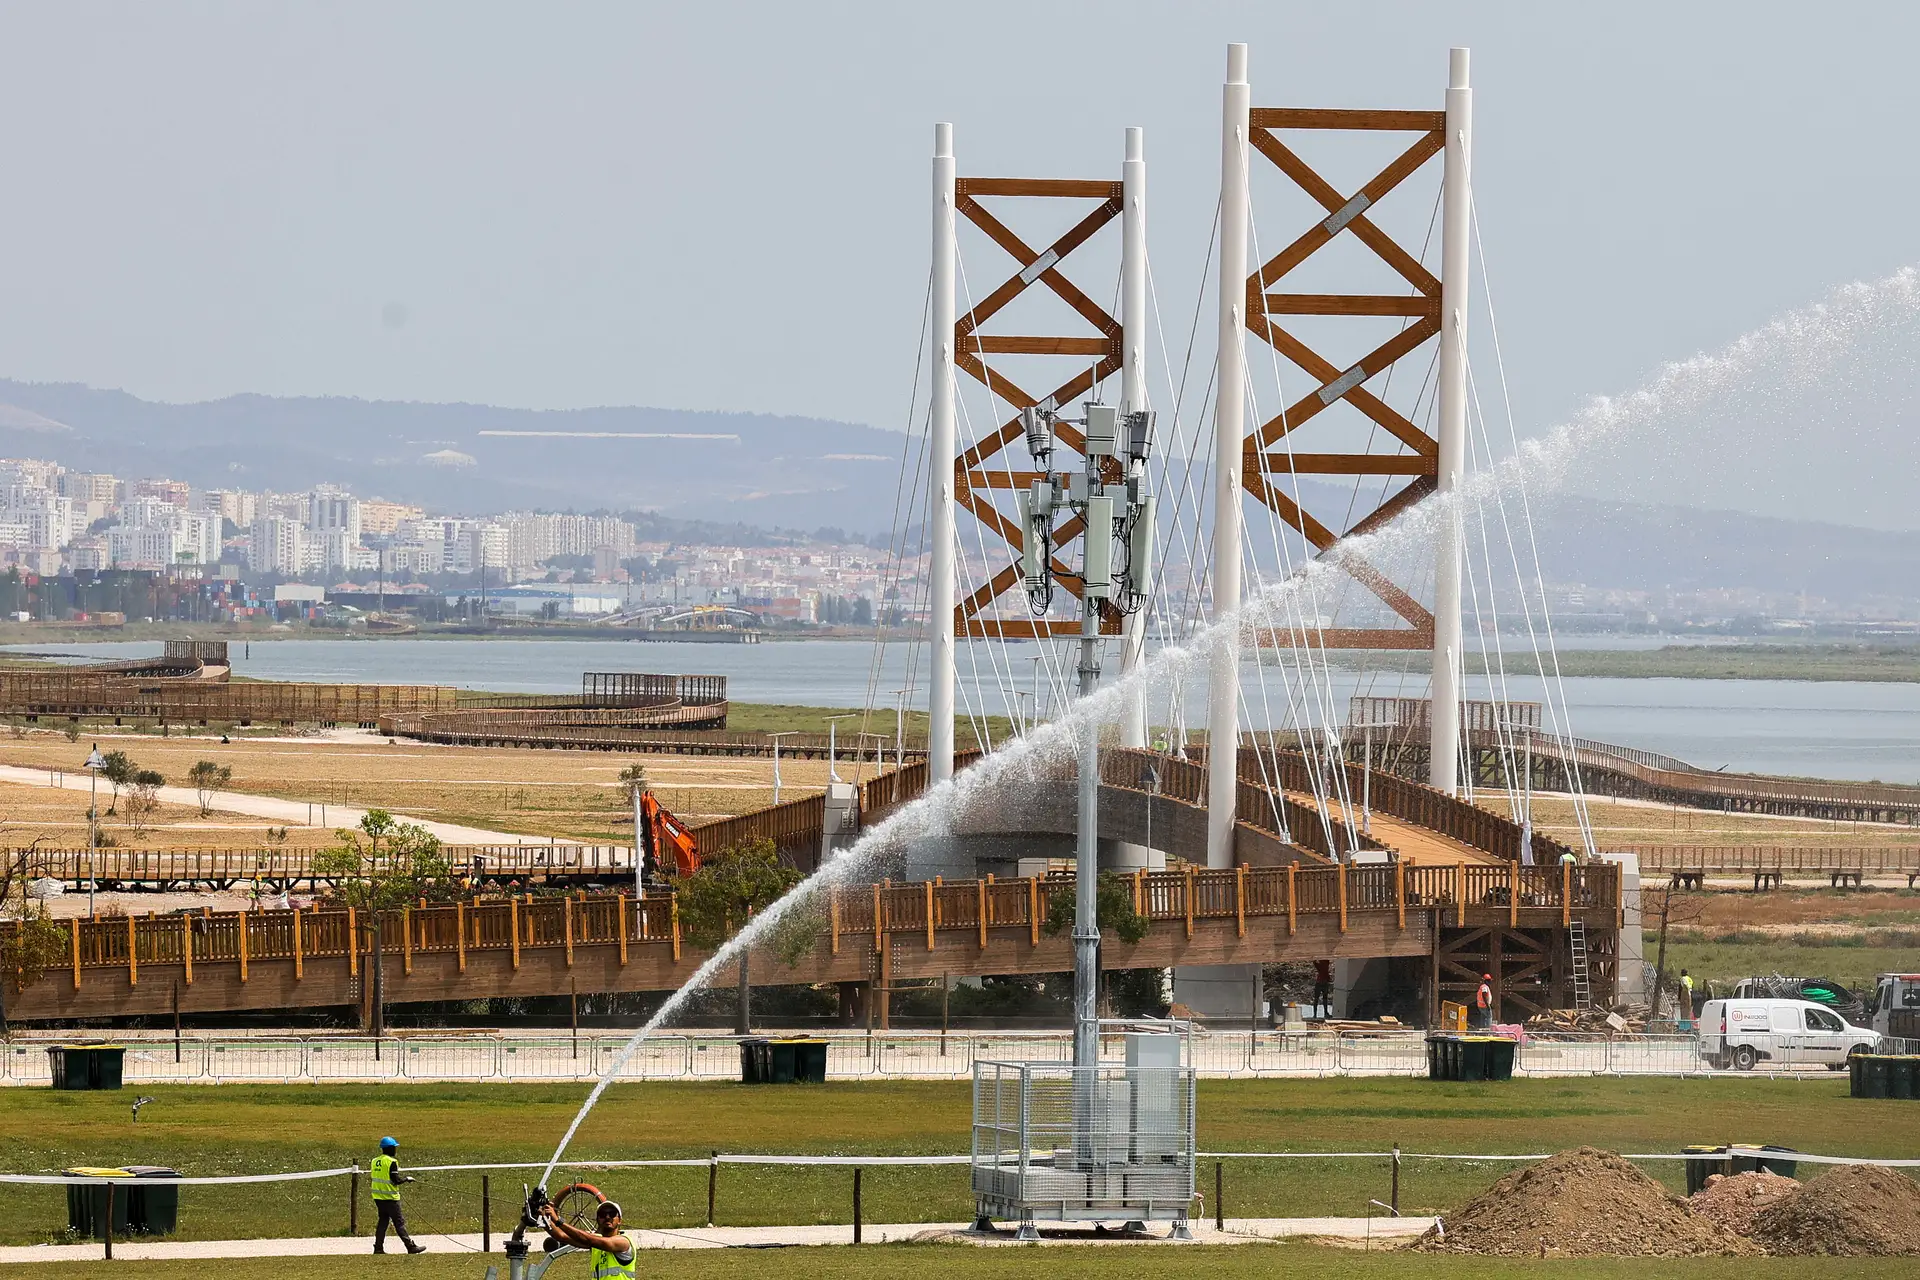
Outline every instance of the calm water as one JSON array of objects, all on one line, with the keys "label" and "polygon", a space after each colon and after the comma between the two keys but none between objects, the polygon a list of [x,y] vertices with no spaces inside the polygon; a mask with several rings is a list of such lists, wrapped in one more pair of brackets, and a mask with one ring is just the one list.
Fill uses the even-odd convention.
[{"label": "calm water", "polygon": [[[876,670],[874,646],[864,641],[816,641],[737,645],[604,641],[386,640],[274,640],[232,645],[236,673],[261,679],[448,684],[465,687],[552,693],[577,691],[583,672],[632,670],[726,675],[733,700],[848,707],[895,705],[901,688],[915,683],[912,705],[925,708],[925,652],[904,644],[887,645]],[[1565,681],[1572,731],[1582,736],[1664,752],[1706,767],[1860,780],[1920,782],[1920,684],[1672,679],[1574,678]],[[961,645],[961,710],[1003,715],[1054,705],[1069,659],[1045,655],[1038,645]],[[1333,672],[1337,707],[1353,692],[1420,695],[1425,678],[1351,672]],[[1248,663],[1242,681],[1250,724],[1284,719],[1285,695],[1274,668],[1266,669],[1266,698],[1260,696],[1260,674]],[[57,651],[96,660],[157,654],[158,643],[63,645]],[[1510,697],[1537,700],[1543,695],[1538,678],[1509,678]],[[1188,690],[1188,724],[1204,725],[1199,690]],[[1149,708],[1158,723],[1167,720],[1170,709],[1164,694]],[[1028,693],[1009,708],[1003,684]],[[1486,697],[1485,680],[1468,680],[1470,696]],[[1668,641],[1634,639],[1624,643],[1651,648]],[[50,646],[12,646],[47,652]]]}]

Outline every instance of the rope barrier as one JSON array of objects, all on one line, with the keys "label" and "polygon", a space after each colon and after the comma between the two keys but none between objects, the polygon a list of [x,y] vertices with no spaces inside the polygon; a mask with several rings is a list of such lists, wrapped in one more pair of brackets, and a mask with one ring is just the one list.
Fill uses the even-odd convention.
[{"label": "rope barrier", "polygon": [[[799,1155],[722,1153],[706,1158],[563,1161],[563,1168],[589,1170],[656,1168],[705,1168],[717,1165],[747,1165],[817,1167],[933,1167],[971,1164],[971,1155]],[[325,1179],[366,1172],[353,1166],[288,1173],[199,1177],[110,1177],[98,1175],[0,1174],[0,1184],[33,1185],[97,1185],[135,1183],[142,1185],[235,1185]],[[1196,1151],[1195,1160],[1251,1159],[1260,1160],[1390,1159],[1465,1162],[1540,1162],[1554,1153],[1431,1153],[1382,1151]],[[1622,1154],[1629,1161],[1718,1161],[1739,1157],[1822,1165],[1860,1164],[1886,1168],[1920,1168],[1920,1158],[1884,1158],[1824,1155],[1794,1151],[1737,1146],[1714,1152],[1663,1152]],[[407,1166],[412,1173],[472,1172],[544,1169],[542,1161],[519,1163],[491,1163]]]}]

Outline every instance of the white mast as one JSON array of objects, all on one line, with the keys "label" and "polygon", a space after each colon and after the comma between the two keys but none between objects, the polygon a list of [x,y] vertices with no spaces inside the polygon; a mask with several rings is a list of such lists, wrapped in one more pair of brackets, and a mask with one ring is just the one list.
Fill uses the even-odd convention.
[{"label": "white mast", "polygon": [[933,167],[932,252],[930,315],[931,351],[930,487],[931,537],[929,624],[932,646],[928,783],[934,785],[951,777],[954,763],[955,649],[955,520],[954,499],[955,443],[954,366],[955,292],[955,170],[951,123],[937,123]]},{"label": "white mast", "polygon": [[1237,779],[1239,663],[1238,611],[1241,605],[1242,493],[1242,458],[1244,442],[1244,347],[1249,211],[1246,162],[1250,115],[1246,44],[1230,44],[1223,96],[1222,169],[1220,199],[1221,236],[1215,440],[1212,593],[1215,622],[1231,618],[1235,632],[1218,643],[1212,659],[1209,688],[1207,866],[1221,869],[1233,864]]},{"label": "white mast", "polygon": [[1444,505],[1437,549],[1430,731],[1430,784],[1452,795],[1459,787],[1460,724],[1462,516],[1448,497],[1456,490],[1464,464],[1466,432],[1466,338],[1469,298],[1470,151],[1473,101],[1469,84],[1469,49],[1450,50],[1450,79],[1446,102],[1443,194],[1441,331],[1438,398],[1438,492]]}]

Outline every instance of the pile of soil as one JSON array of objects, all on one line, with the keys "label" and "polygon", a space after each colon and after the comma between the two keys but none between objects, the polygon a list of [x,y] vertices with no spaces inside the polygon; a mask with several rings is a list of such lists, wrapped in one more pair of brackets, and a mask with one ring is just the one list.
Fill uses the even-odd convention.
[{"label": "pile of soil", "polygon": [[1759,1255],[1759,1247],[1691,1209],[1686,1200],[1670,1196],[1661,1184],[1616,1154],[1586,1147],[1558,1154],[1508,1176],[1420,1238],[1414,1247],[1424,1250],[1506,1256],[1650,1256]]},{"label": "pile of soil", "polygon": [[1920,1254],[1920,1184],[1897,1171],[1864,1165],[1841,1165],[1812,1180],[1756,1216],[1752,1235],[1776,1255],[1886,1256]]},{"label": "pile of soil", "polygon": [[1756,1217],[1761,1211],[1798,1192],[1801,1185],[1797,1180],[1763,1170],[1732,1175],[1711,1175],[1701,1190],[1689,1198],[1689,1203],[1694,1210],[1741,1236],[1751,1235]]}]

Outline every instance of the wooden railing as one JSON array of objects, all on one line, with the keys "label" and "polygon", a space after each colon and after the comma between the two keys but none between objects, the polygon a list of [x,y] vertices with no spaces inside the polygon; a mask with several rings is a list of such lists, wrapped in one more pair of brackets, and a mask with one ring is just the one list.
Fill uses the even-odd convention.
[{"label": "wooden railing", "polygon": [[[225,884],[246,880],[265,880],[283,884],[312,880],[312,851],[279,849],[51,849],[39,847],[17,851],[30,878],[53,877],[70,883],[88,880],[150,883]],[[529,843],[504,845],[443,845],[440,850],[454,875],[496,879],[536,877],[556,874],[577,878],[632,876],[631,846]]]},{"label": "wooden railing", "polygon": [[82,668],[0,668],[0,715],[110,715],[160,719],[179,723],[241,721],[374,724],[383,715],[453,708],[457,692],[450,687],[434,686],[203,680],[186,676],[136,676],[97,672]]},{"label": "wooden railing", "polygon": [[1857,848],[1831,848],[1796,846],[1646,846],[1618,850],[1637,855],[1642,872],[1702,871],[1713,873],[1741,874],[1759,871],[1797,871],[1815,873],[1858,871],[1867,874],[1903,874],[1920,871],[1920,844],[1897,847]]},{"label": "wooden railing", "polygon": [[[1130,881],[1135,910],[1157,925],[1190,928],[1198,921],[1337,916],[1343,931],[1354,918],[1390,916],[1403,927],[1407,912],[1441,908],[1441,923],[1465,922],[1467,910],[1491,908],[1536,922],[1543,907],[1567,918],[1572,911],[1618,911],[1619,870],[1610,863],[1574,867],[1350,865],[1134,873]],[[177,966],[190,984],[195,966],[237,965],[243,980],[252,962],[345,958],[355,972],[372,945],[371,913],[317,909],[74,919],[63,923],[70,942],[62,965],[80,985],[87,969],[126,969],[137,985],[141,966]],[[673,897],[579,894],[424,906],[381,913],[381,944],[386,963],[408,973],[415,955],[511,951],[516,967],[523,952],[589,946],[669,945],[678,960],[682,941]],[[1039,940],[1056,896],[1070,899],[1075,887],[1071,875],[1029,879],[834,886],[822,892],[823,942],[835,953],[851,940],[885,936],[889,945],[935,946],[939,937],[1015,926]]]}]

